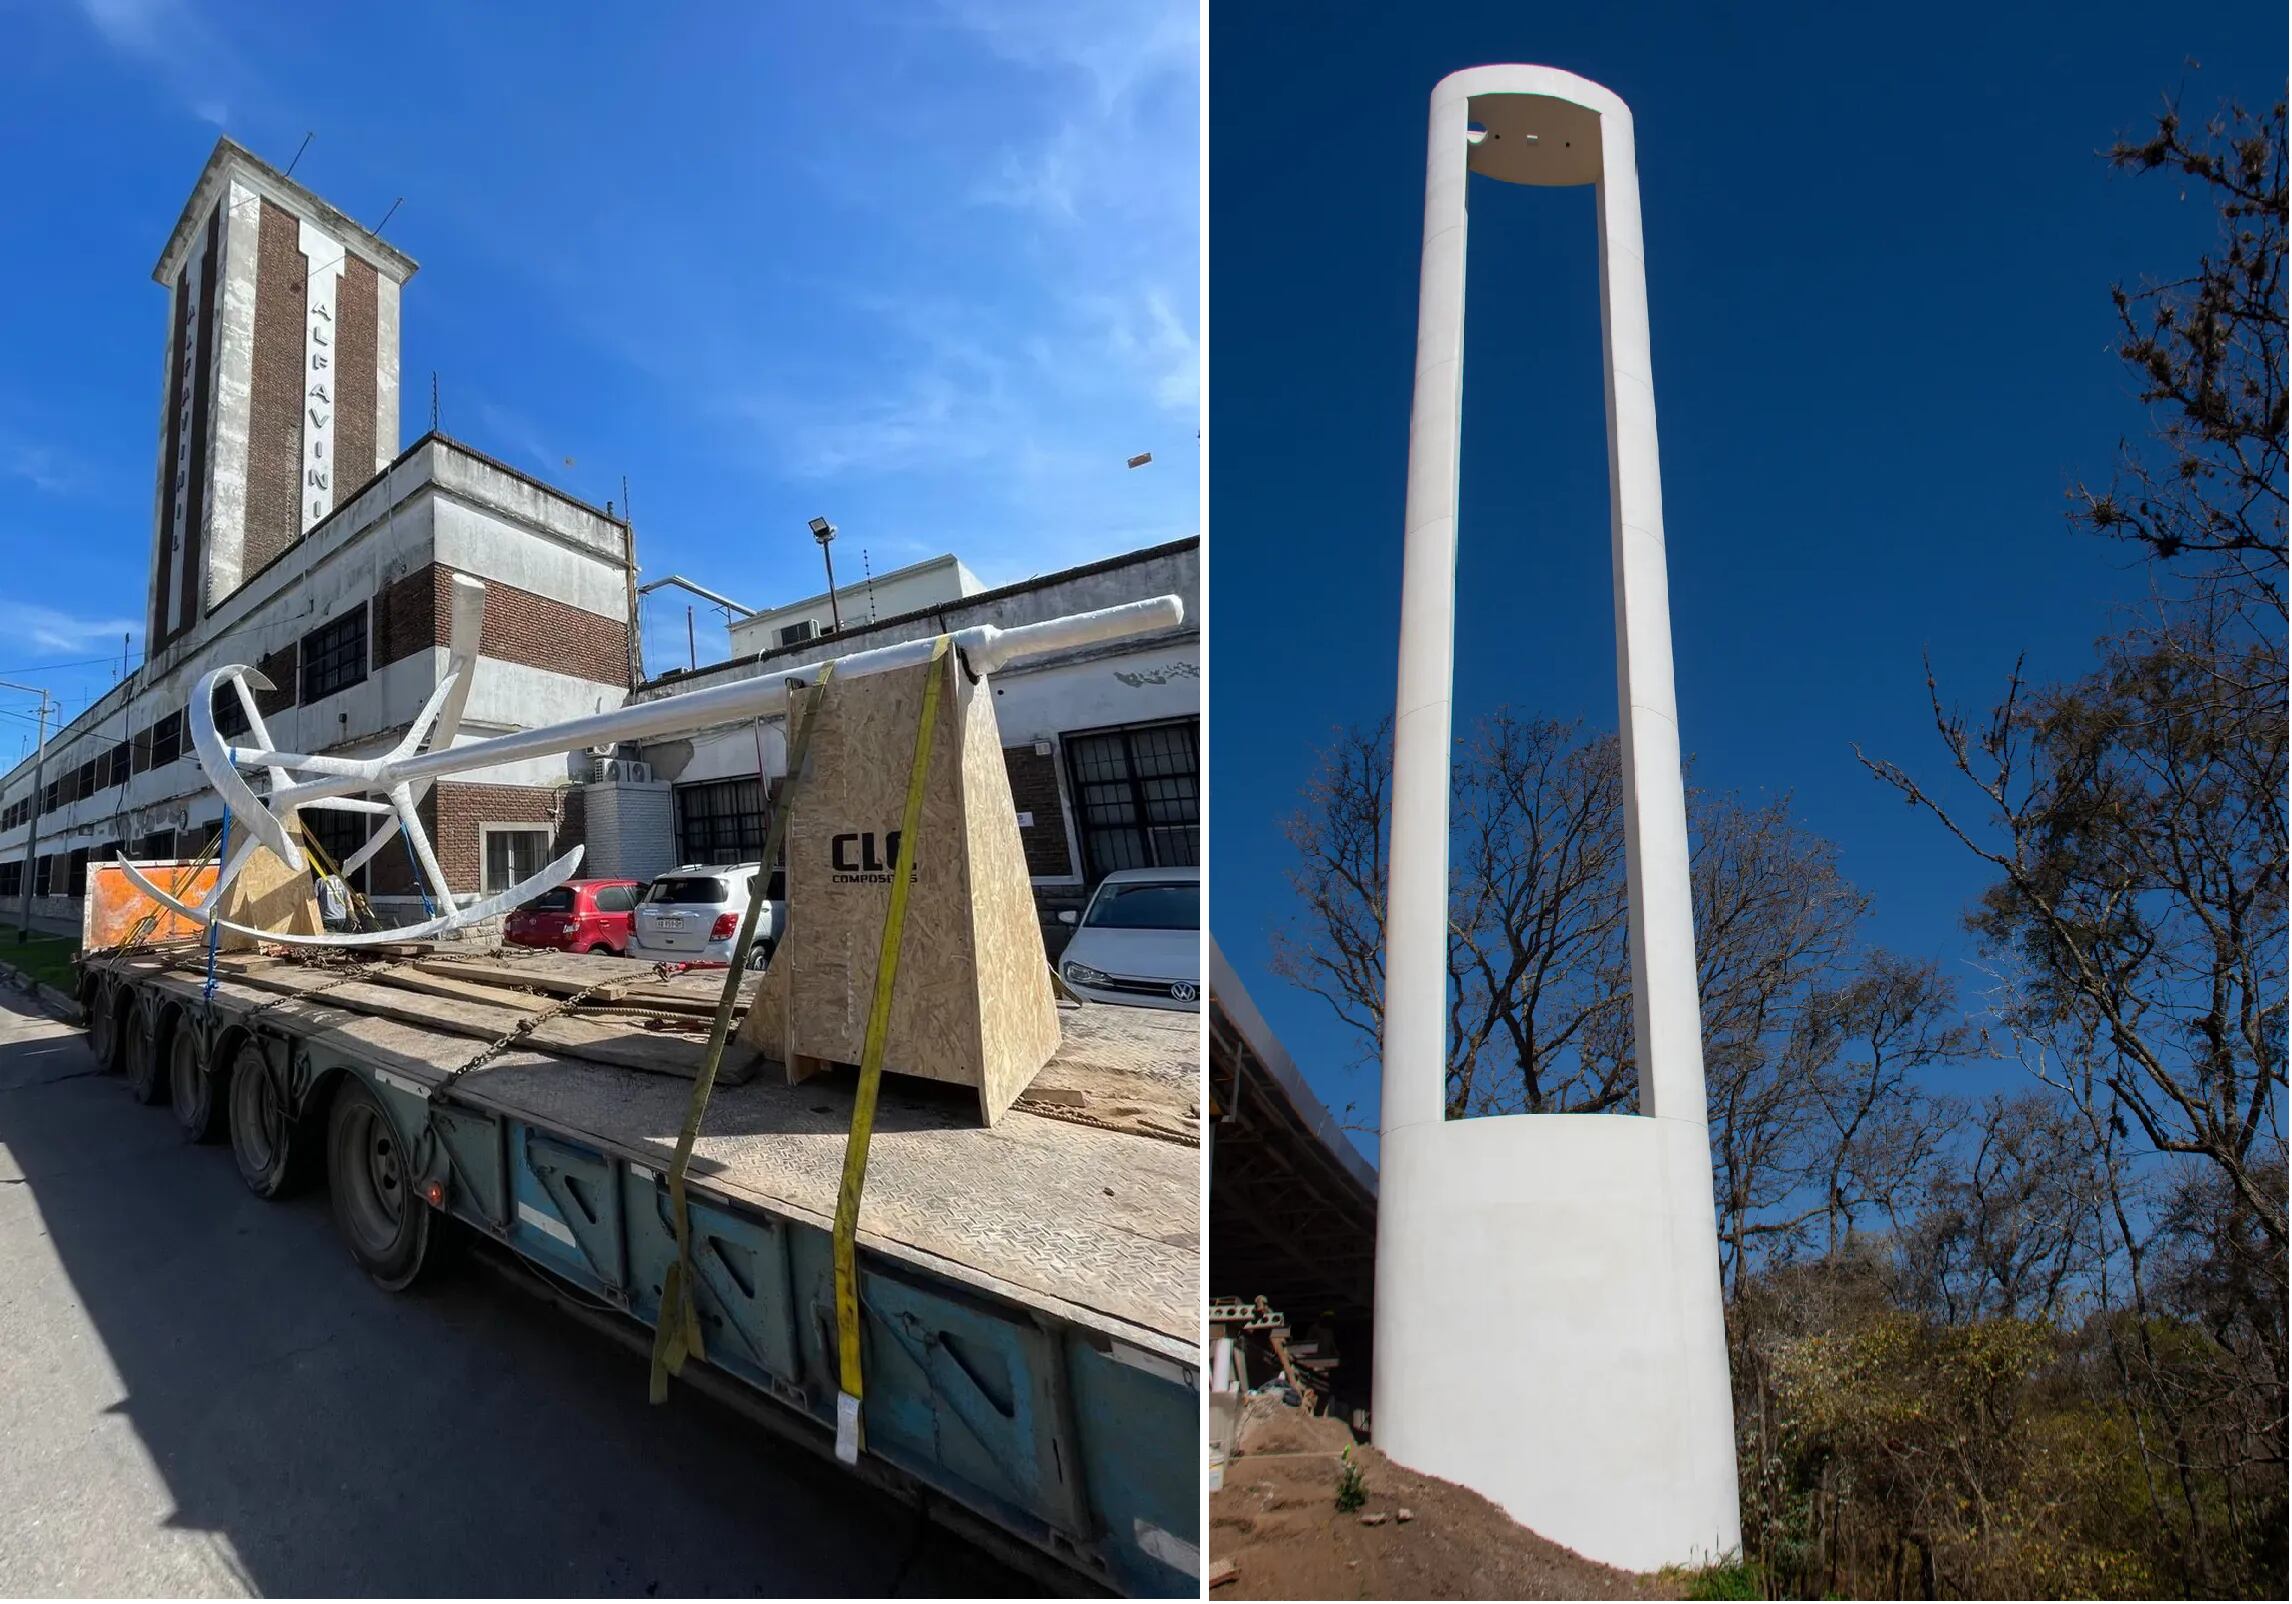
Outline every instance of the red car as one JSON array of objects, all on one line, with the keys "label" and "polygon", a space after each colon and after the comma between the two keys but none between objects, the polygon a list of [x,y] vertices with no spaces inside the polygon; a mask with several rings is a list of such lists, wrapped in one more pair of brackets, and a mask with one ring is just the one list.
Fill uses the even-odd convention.
[{"label": "red car", "polygon": [[632,879],[574,879],[528,902],[507,916],[504,939],[516,945],[601,954],[626,955],[635,907],[644,885]]}]

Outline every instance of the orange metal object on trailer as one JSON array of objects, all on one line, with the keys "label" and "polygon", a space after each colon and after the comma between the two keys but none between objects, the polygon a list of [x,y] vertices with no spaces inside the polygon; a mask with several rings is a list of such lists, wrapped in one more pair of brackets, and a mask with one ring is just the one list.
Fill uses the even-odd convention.
[{"label": "orange metal object on trailer", "polygon": [[[88,862],[81,949],[85,954],[121,947],[137,936],[138,927],[149,917],[152,926],[139,938],[146,943],[204,939],[205,929],[155,901],[136,888],[115,863],[92,860]],[[205,897],[215,884],[218,866],[212,861],[166,860],[138,863],[139,869],[181,899],[195,902]]]}]

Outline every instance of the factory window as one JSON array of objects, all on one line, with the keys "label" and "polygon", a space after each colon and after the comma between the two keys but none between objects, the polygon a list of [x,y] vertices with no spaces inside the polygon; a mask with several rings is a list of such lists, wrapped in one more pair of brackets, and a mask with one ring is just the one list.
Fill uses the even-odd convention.
[{"label": "factory window", "polygon": [[130,855],[133,860],[139,862],[173,860],[176,850],[176,833],[172,830],[159,830],[139,838],[133,843]]},{"label": "factory window", "polygon": [[486,824],[479,826],[483,843],[483,891],[489,893],[503,891],[539,872],[549,861],[550,831],[544,826]]},{"label": "factory window", "polygon": [[173,762],[181,755],[182,715],[179,711],[167,715],[154,724],[149,733],[150,767],[156,769]]},{"label": "factory window", "polygon": [[130,748],[126,742],[114,744],[105,758],[106,776],[103,783],[107,786],[125,785],[130,775]]},{"label": "factory window", "polygon": [[778,632],[778,644],[783,647],[799,644],[812,640],[818,635],[818,628],[815,620],[807,619],[781,627]]},{"label": "factory window", "polygon": [[0,899],[18,898],[22,895],[23,873],[23,864],[20,860],[0,864]]},{"label": "factory window", "polygon": [[234,686],[226,683],[217,685],[213,691],[211,705],[213,722],[218,733],[228,741],[248,732],[250,723]]},{"label": "factory window", "polygon": [[[337,872],[341,864],[365,845],[379,822],[376,816],[328,808],[302,809],[298,815],[324,856],[324,865]],[[346,879],[350,887],[362,893],[369,892],[368,865],[362,866]]]},{"label": "factory window", "polygon": [[678,854],[681,862],[708,864],[758,861],[763,848],[767,825],[766,794],[756,779],[735,779],[676,787]]},{"label": "factory window", "polygon": [[306,705],[362,682],[367,674],[367,606],[362,601],[357,607],[303,637],[300,644],[301,672],[301,702]]},{"label": "factory window", "polygon": [[1199,865],[1199,834],[1197,725],[1190,720],[1172,723],[1068,735],[1063,738],[1088,879],[1093,882],[1116,870]]}]

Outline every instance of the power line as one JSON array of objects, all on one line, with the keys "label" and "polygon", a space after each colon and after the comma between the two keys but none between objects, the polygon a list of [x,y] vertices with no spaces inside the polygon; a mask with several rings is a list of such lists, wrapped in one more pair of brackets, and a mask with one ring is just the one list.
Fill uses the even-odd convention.
[{"label": "power line", "polygon": [[[103,657],[38,665],[20,666],[12,668],[0,668],[0,675],[43,672],[90,666],[106,666],[118,664],[119,658],[107,656]],[[146,654],[139,652],[135,656],[141,657]]]}]

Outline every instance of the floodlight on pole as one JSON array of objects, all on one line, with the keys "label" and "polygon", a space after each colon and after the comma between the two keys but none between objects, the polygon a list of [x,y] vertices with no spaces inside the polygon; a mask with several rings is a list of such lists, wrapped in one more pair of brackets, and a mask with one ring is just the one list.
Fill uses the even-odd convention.
[{"label": "floodlight on pole", "polygon": [[824,517],[814,517],[809,522],[809,527],[823,554],[831,613],[831,628],[834,633],[841,633],[840,611],[837,601],[830,546],[837,533],[836,527]]}]

